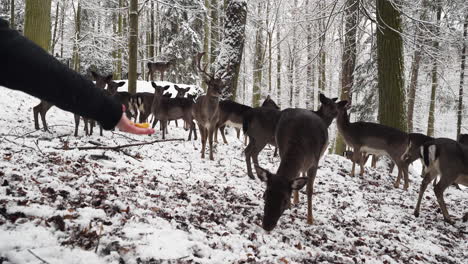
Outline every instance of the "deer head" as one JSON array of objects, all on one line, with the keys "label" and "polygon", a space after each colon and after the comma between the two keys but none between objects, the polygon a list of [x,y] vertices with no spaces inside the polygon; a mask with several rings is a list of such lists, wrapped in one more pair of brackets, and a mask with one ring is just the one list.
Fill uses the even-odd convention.
[{"label": "deer head", "polygon": [[106,85],[107,84],[112,81],[113,75],[111,74],[106,76],[102,76],[99,74],[93,71],[91,71],[91,74],[95,82],[96,87],[100,89],[104,89]]},{"label": "deer head", "polygon": [[216,73],[212,74],[207,73],[206,70],[206,65],[202,69],[201,64],[201,58],[205,55],[205,51],[197,55],[198,62],[197,64],[198,70],[202,73],[203,73],[202,77],[205,82],[208,86],[207,95],[211,96],[220,97],[225,86],[224,82],[223,81],[223,77],[219,77],[219,78],[215,77]]},{"label": "deer head", "polygon": [[155,82],[151,82],[152,86],[155,90],[155,94],[154,95],[158,97],[162,97],[164,94],[164,92],[170,88],[170,85],[162,86],[158,86]]},{"label": "deer head", "polygon": [[279,219],[286,209],[290,208],[291,195],[293,191],[302,189],[308,182],[308,177],[300,177],[289,181],[284,177],[276,177],[276,175],[258,166],[255,166],[256,171],[259,178],[266,183],[267,187],[264,193],[264,200],[265,204],[264,209],[264,215],[262,225],[265,230],[270,231],[275,227]]},{"label": "deer head", "polygon": [[110,81],[108,84],[107,89],[111,95],[113,95],[117,93],[118,88],[123,86],[124,84],[125,86],[125,82],[123,81],[116,83],[118,82]]},{"label": "deer head", "polygon": [[174,87],[177,92],[176,98],[181,98],[185,97],[185,95],[190,89],[190,87],[186,88],[182,88],[176,85],[174,85]]},{"label": "deer head", "polygon": [[336,116],[337,118],[338,112],[339,105],[335,101],[339,98],[328,98],[324,95],[320,93],[319,98],[321,105],[319,109],[316,113],[324,120],[327,125],[328,127]]},{"label": "deer head", "polygon": [[269,94],[262,104],[262,107],[267,107],[275,109],[280,110],[280,108],[271,98]]}]

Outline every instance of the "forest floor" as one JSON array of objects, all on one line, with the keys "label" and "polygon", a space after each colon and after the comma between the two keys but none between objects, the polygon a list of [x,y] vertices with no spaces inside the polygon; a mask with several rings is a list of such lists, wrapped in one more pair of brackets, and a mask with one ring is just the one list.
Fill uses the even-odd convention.
[{"label": "forest floor", "polygon": [[[33,130],[32,107],[39,101],[17,91],[0,88],[0,125],[0,264],[15,263],[281,263],[468,263],[468,223],[461,220],[464,212],[468,211],[468,192],[451,187],[444,193],[449,212],[455,221],[454,225],[445,224],[431,186],[425,193],[419,219],[412,216],[421,180],[415,168],[410,169],[410,190],[395,189],[392,184],[396,177],[396,170],[390,175],[382,162],[376,169],[367,167],[364,176],[349,177],[351,162],[337,155],[325,155],[321,161],[316,180],[313,201],[315,224],[306,225],[306,198],[302,191],[300,204],[286,211],[273,231],[265,232],[261,227],[264,183],[247,177],[242,141],[234,137],[234,131],[229,131],[228,144],[216,144],[215,161],[200,159],[200,141],[172,141],[115,150],[77,150],[75,146],[111,146],[149,141],[162,138],[160,132],[152,136],[133,136],[117,132],[105,131],[103,137],[96,135],[85,137],[81,126],[79,138],[74,137],[73,115],[54,107],[47,115],[51,133]],[[273,149],[268,147],[260,155],[260,164],[274,172],[279,163],[279,158],[273,156]],[[181,128],[181,121],[178,128],[171,124],[168,139],[187,139],[188,133]]]}]

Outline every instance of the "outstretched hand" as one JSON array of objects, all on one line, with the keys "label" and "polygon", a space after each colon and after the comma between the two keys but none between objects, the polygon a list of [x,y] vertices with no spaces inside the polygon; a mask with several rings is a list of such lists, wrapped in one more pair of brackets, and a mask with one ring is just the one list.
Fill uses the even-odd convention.
[{"label": "outstretched hand", "polygon": [[144,134],[148,135],[156,133],[155,132],[155,130],[151,128],[141,128],[133,125],[126,115],[125,112],[125,107],[123,107],[123,111],[122,116],[116,127],[121,131],[133,134]]}]

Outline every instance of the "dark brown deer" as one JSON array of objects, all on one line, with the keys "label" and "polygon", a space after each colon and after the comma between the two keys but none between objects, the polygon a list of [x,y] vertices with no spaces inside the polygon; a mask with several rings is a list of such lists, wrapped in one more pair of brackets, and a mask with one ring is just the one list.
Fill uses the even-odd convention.
[{"label": "dark brown deer", "polygon": [[276,104],[274,100],[271,99],[270,95],[268,95],[266,99],[264,101],[261,106],[264,107],[271,108],[275,109],[280,110],[280,107]]},{"label": "dark brown deer", "polygon": [[161,73],[161,81],[165,80],[164,79],[164,72],[166,72],[169,68],[175,64],[175,59],[168,61],[149,62],[147,63],[148,71],[148,82],[149,80],[154,81],[153,74],[157,71]]},{"label": "dark brown deer", "polygon": [[[361,162],[365,164],[368,160],[370,156],[371,155],[365,154],[367,153],[362,153],[362,155],[357,157],[357,161],[353,151],[349,150],[347,150],[343,153],[343,157],[344,156],[348,159],[355,163],[360,164]],[[361,159],[364,159],[362,162]]]},{"label": "dark brown deer", "polygon": [[238,139],[240,136],[240,131],[239,131],[242,127],[244,116],[246,112],[252,108],[249,106],[243,105],[230,100],[224,100],[219,102],[219,117],[218,122],[216,125],[215,137],[214,141],[218,143],[217,136],[217,131],[221,132],[222,137],[225,144],[228,143],[225,136],[224,130],[226,125],[236,128],[238,132]]},{"label": "dark brown deer", "polygon": [[[337,105],[335,102],[336,98],[330,99],[321,94],[320,99],[322,104],[319,110],[315,112],[304,109],[287,109],[282,111],[280,118],[276,127],[275,136],[280,153],[281,161],[276,174],[271,173],[256,164],[256,170],[259,178],[267,184],[264,196],[265,205],[262,226],[265,230],[270,231],[276,226],[279,219],[286,209],[290,207],[291,196],[293,191],[296,191],[307,185],[307,223],[312,225],[314,220],[312,212],[312,201],[313,187],[320,158],[324,155],[328,145],[328,128],[331,123],[337,114]],[[307,172],[307,177],[300,177],[300,174]]]},{"label": "dark brown deer", "polygon": [[[193,101],[189,99],[185,98],[167,98],[163,96],[165,90],[169,89],[170,86],[166,86],[162,87],[155,84],[157,83],[151,82],[153,87],[155,90],[152,106],[152,112],[154,116],[155,120],[159,120],[161,122],[163,135],[163,139],[165,139],[166,129],[168,120],[183,119],[188,125],[190,130],[188,140],[191,140],[192,131],[194,133],[194,137],[195,141],[197,138],[193,116],[192,112],[194,105]],[[156,124],[157,123],[153,122],[153,129]]]},{"label": "dark brown deer", "polygon": [[179,98],[185,98],[187,93],[190,89],[190,87],[184,88],[179,87],[178,85],[174,85],[174,87],[177,92],[176,96],[174,97]]},{"label": "dark brown deer", "polygon": [[424,171],[424,178],[421,184],[418,200],[413,214],[418,218],[422,198],[429,183],[439,175],[440,175],[440,179],[434,188],[434,191],[445,221],[452,224],[454,224],[450,217],[447,210],[443,195],[444,191],[451,185],[454,183],[468,186],[468,147],[457,142],[451,139],[443,138],[438,138],[431,141],[424,143],[420,150],[420,157],[426,169]]},{"label": "dark brown deer", "polygon": [[216,130],[216,124],[218,123],[219,115],[219,102],[222,91],[225,86],[222,80],[223,77],[215,77],[216,73],[212,74],[207,73],[201,66],[201,59],[205,52],[198,54],[197,58],[198,60],[197,66],[199,71],[203,74],[203,78],[208,87],[206,94],[198,97],[194,107],[194,116],[197,122],[201,136],[202,145],[201,152],[201,158],[205,158],[205,150],[207,138],[209,141],[209,148],[210,154],[209,156],[210,160],[214,160],[213,151],[213,135]]},{"label": "dark brown deer", "polygon": [[[403,175],[405,181],[404,186],[404,190],[407,190],[409,186],[408,169],[409,164],[404,160],[402,156],[406,150],[408,139],[408,134],[397,129],[376,123],[366,122],[358,122],[350,123],[348,114],[347,113],[348,106],[346,101],[342,101],[338,105],[339,112],[337,120],[337,126],[339,131],[347,145],[353,148],[355,160],[359,159],[363,152],[375,155],[387,155],[396,165],[398,169],[398,176],[393,187],[398,188]],[[360,166],[361,170],[360,175],[364,175],[364,163],[360,162]],[[354,176],[355,166],[356,162],[353,162],[351,176]]]},{"label": "dark brown deer", "polygon": [[135,123],[136,121],[136,117],[139,112],[139,123],[143,123],[146,122],[151,112],[152,103],[154,98],[154,93],[144,92],[139,92],[141,93],[137,93],[130,98],[130,102],[129,102],[131,109],[132,107],[133,114],[135,118]]}]

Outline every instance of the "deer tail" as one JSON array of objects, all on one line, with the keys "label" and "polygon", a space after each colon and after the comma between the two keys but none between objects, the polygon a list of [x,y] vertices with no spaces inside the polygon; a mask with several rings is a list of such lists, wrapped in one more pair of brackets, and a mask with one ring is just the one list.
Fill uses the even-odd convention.
[{"label": "deer tail", "polygon": [[426,167],[430,167],[439,157],[439,150],[437,146],[437,145],[432,142],[425,144],[421,147],[420,154],[421,158],[423,162]]}]

